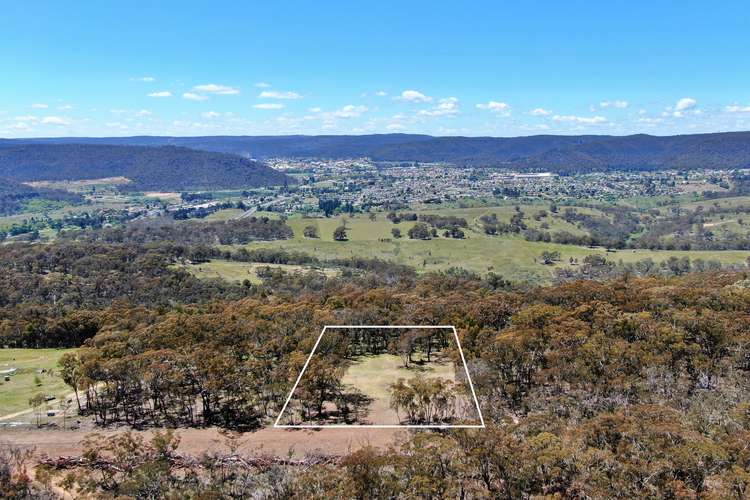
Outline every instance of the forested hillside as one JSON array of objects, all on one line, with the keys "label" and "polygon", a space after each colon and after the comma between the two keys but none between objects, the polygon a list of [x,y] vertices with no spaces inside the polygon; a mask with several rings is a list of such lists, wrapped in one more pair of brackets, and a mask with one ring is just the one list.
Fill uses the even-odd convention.
[{"label": "forested hillside", "polygon": [[672,136],[653,136],[642,134],[626,136],[589,135],[573,136],[542,135],[523,137],[434,137],[425,135],[395,134],[351,136],[261,136],[171,137],[79,138],[0,140],[0,148],[22,143],[47,144],[83,143],[152,146],[174,145],[203,150],[234,153],[254,158],[289,157],[347,158],[365,156],[375,160],[388,161],[449,162],[465,165],[505,167],[524,170],[546,170],[563,173],[618,170],[645,170],[711,168],[750,168],[750,131]]},{"label": "forested hillside", "polygon": [[276,185],[294,182],[286,176],[264,165],[238,156],[171,146],[153,147],[74,144],[31,144],[22,146],[0,147],[0,176],[17,181],[94,179],[123,176],[133,181],[127,188],[138,190],[166,190],[221,189]]},{"label": "forested hillside", "polygon": [[[319,275],[278,277],[267,287],[202,283],[168,267],[173,259],[191,252],[164,245],[149,249],[100,244],[94,256],[87,244],[63,243],[43,247],[13,246],[3,249],[4,272],[2,334],[5,344],[84,345],[76,354],[64,357],[61,370],[73,389],[81,393],[82,411],[103,426],[208,426],[250,430],[267,424],[277,413],[323,324],[454,324],[458,330],[488,428],[483,430],[404,434],[392,449],[365,448],[347,456],[251,465],[258,459],[209,457],[188,463],[174,452],[172,437],[163,435],[150,444],[133,445],[132,437],[93,438],[70,484],[85,490],[138,497],[156,478],[178,496],[240,488],[248,495],[317,498],[430,497],[515,498],[533,495],[598,498],[647,496],[742,498],[750,485],[748,382],[750,331],[750,288],[746,274],[717,271],[674,278],[617,278],[605,283],[582,281],[547,288],[496,288],[491,282],[455,272],[417,277],[407,272],[386,283],[380,271],[328,280]],[[38,286],[24,288],[40,295],[19,293],[13,284],[36,274]],[[332,384],[336,373],[321,365],[321,384]],[[142,472],[126,478],[119,464]],[[96,471],[109,466],[113,475],[107,481]]]}]

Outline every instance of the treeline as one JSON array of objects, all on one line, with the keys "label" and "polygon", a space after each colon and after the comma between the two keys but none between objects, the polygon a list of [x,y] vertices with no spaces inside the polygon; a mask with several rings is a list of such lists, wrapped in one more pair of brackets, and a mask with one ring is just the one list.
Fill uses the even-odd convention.
[{"label": "treeline", "polygon": [[287,239],[293,237],[293,232],[284,219],[274,219],[266,217],[250,217],[235,220],[208,222],[186,221],[176,222],[170,218],[146,219],[133,222],[125,226],[106,228],[96,231],[66,233],[66,237],[77,240],[110,243],[124,243],[139,244],[156,243],[165,241],[182,245],[218,245],[245,244],[253,241]]},{"label": "treeline", "polygon": [[600,209],[605,213],[604,217],[581,213],[573,209],[566,208],[561,216],[565,221],[574,224],[579,224],[588,231],[593,245],[604,246],[610,248],[624,248],[631,234],[638,231],[640,226],[638,216],[630,210],[624,207],[607,207]]},{"label": "treeline", "polygon": [[336,267],[351,271],[357,270],[369,272],[384,277],[393,276],[395,281],[410,280],[416,278],[416,272],[409,266],[378,258],[349,257],[345,258],[321,259],[313,255],[298,251],[291,251],[274,248],[241,248],[233,250],[207,246],[195,246],[185,250],[181,256],[193,262],[200,262],[215,259],[282,265],[309,265],[315,267]]},{"label": "treeline", "polygon": [[750,267],[750,256],[746,263],[724,264],[719,260],[672,256],[659,262],[647,258],[634,262],[623,262],[619,260],[608,259],[601,255],[587,255],[581,262],[571,258],[572,267],[557,268],[554,270],[556,282],[566,282],[583,279],[592,280],[606,280],[625,275],[642,277],[655,276],[669,277],[685,275],[691,273],[698,273],[722,271],[747,271]]},{"label": "treeline", "polygon": [[39,239],[39,231],[46,229],[52,229],[57,232],[69,230],[99,229],[110,226],[122,224],[142,216],[146,213],[146,209],[132,210],[103,209],[89,212],[67,213],[61,217],[54,219],[48,216],[38,217],[31,217],[19,223],[14,223],[5,231],[0,231],[0,240],[15,236],[19,236],[31,240]]},{"label": "treeline", "polygon": [[244,204],[240,202],[235,203],[227,201],[228,202],[218,203],[208,206],[178,208],[169,212],[175,220],[200,219],[204,218],[211,214],[220,210],[234,208],[244,208]]},{"label": "treeline", "polygon": [[525,216],[524,212],[517,206],[516,210],[512,216],[509,223],[505,223],[500,221],[496,213],[486,214],[480,217],[480,221],[484,232],[489,235],[496,235],[510,233],[518,233],[528,228],[525,222],[524,223]]},{"label": "treeline", "polygon": [[727,215],[734,215],[738,225],[744,226],[750,223],[744,219],[750,214],[750,206],[720,207],[715,205],[708,208],[700,206],[692,211],[673,206],[671,214],[663,214],[661,209],[652,209],[644,213],[622,207],[598,207],[606,214],[602,216],[582,213],[572,208],[567,208],[561,216],[564,220],[585,230],[586,234],[574,234],[568,231],[548,231],[543,223],[540,229],[520,226],[517,219],[509,224],[500,222],[494,214],[481,217],[486,234],[497,234],[521,231],[526,241],[547,242],[584,246],[600,246],[617,249],[640,248],[655,250],[750,250],[750,231],[743,233],[728,231],[717,232],[712,226],[721,224],[707,224],[708,220],[717,216],[723,222]]}]

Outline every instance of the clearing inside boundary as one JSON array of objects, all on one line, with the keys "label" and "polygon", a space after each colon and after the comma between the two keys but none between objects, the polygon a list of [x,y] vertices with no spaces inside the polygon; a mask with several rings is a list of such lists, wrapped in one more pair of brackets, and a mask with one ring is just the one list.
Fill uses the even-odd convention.
[{"label": "clearing inside boundary", "polygon": [[451,426],[460,425],[481,426],[481,418],[455,332],[452,327],[325,327],[277,420],[277,426],[309,427],[352,426]]}]

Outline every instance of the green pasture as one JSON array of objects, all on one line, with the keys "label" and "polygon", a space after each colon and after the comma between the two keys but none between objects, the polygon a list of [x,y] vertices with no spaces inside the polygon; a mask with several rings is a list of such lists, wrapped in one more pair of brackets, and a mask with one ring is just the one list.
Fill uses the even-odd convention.
[{"label": "green pasture", "polygon": [[[73,349],[0,349],[0,371],[16,368],[17,372],[9,377],[10,381],[5,381],[4,376],[0,376],[0,418],[6,415],[29,409],[28,400],[36,394],[51,395],[58,399],[62,396],[70,394],[71,390],[60,378],[57,362],[64,353],[73,351]],[[45,370],[43,374],[39,372]]]}]

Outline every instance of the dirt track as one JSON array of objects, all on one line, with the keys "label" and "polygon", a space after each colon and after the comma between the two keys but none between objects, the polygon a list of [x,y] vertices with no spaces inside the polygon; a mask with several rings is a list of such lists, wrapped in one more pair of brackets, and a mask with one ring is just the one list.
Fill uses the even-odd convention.
[{"label": "dirt track", "polygon": [[[257,455],[266,453],[281,456],[287,456],[291,450],[295,457],[302,457],[307,453],[316,451],[328,454],[342,454],[369,445],[380,447],[387,447],[396,435],[405,431],[398,429],[337,429],[303,430],[276,429],[269,427],[258,431],[242,435],[240,451],[247,454]],[[89,432],[82,431],[35,429],[11,429],[0,431],[0,443],[7,443],[26,449],[34,449],[36,455],[46,455],[51,457],[77,455],[82,451],[82,441]],[[181,429],[177,431],[181,438],[180,451],[184,453],[199,454],[205,451],[226,450],[225,439],[215,427],[207,429]],[[111,435],[125,430],[100,431],[100,434]],[[152,431],[139,431],[148,437]]]}]

